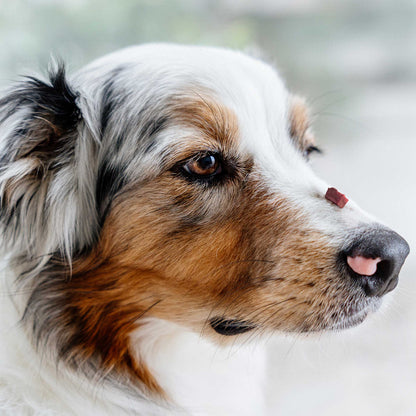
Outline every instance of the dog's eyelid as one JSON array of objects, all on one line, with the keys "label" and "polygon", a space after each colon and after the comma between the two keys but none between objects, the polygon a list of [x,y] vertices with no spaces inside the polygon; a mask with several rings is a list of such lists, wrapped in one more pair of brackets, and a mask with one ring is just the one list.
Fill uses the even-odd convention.
[{"label": "dog's eyelid", "polygon": [[307,147],[305,151],[309,154],[313,153],[314,152],[322,154],[323,152],[323,151],[320,146],[315,145],[311,145]]},{"label": "dog's eyelid", "polygon": [[175,169],[179,166],[182,166],[190,162],[195,161],[206,156],[211,156],[218,157],[222,162],[225,158],[222,155],[220,151],[211,149],[208,149],[204,150],[197,150],[193,152],[189,152],[181,157],[180,160],[178,157],[177,159],[173,164],[173,166],[169,169]]},{"label": "dog's eyelid", "polygon": [[324,152],[321,147],[316,146],[318,145],[312,144],[308,146],[307,146],[303,152],[304,157],[308,160],[309,160],[310,155],[313,153],[323,154]]}]

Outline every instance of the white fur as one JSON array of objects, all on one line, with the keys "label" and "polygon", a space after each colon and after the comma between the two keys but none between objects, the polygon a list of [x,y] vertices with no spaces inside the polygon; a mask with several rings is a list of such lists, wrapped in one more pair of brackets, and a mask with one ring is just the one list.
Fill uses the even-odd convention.
[{"label": "white fur", "polygon": [[[141,106],[151,92],[152,80],[163,77],[163,92],[167,95],[179,88],[204,88],[215,93],[222,102],[237,114],[241,131],[241,150],[253,155],[271,194],[278,193],[289,199],[306,214],[312,227],[327,234],[334,245],[338,245],[345,228],[374,221],[350,202],[342,212],[323,198],[327,185],[317,178],[291,144],[287,126],[288,94],[282,81],[270,66],[236,52],[219,49],[160,45],[149,45],[125,50],[98,60],[74,76],[71,84],[82,93],[79,102],[85,122],[84,131],[79,134],[84,138],[78,148],[77,184],[70,189],[67,184],[74,180],[70,166],[55,179],[48,194],[52,210],[66,201],[60,215],[54,215],[43,235],[43,246],[38,248],[40,254],[62,248],[69,256],[76,233],[85,240],[91,238],[85,224],[79,224],[79,217],[92,215],[92,179],[96,160],[87,160],[99,135],[96,106],[100,98],[102,77],[122,63],[132,66],[132,76],[125,79],[125,90],[146,92],[132,94],[125,106],[132,110]],[[7,416],[39,416],[62,415],[93,416],[128,415],[259,416],[267,414],[262,396],[266,359],[264,348],[258,345],[218,347],[199,334],[192,333],[174,324],[150,319],[131,340],[173,400],[172,404],[158,403],[132,396],[128,391],[80,376],[52,360],[47,351],[35,351],[29,333],[19,323],[26,294],[13,293],[15,276],[5,260],[0,297],[0,414]],[[127,175],[157,175],[157,167],[152,156],[139,155],[131,160]],[[191,132],[182,130],[167,131],[160,135],[156,153],[176,140],[189,136]],[[13,169],[2,173],[3,178],[20,176],[27,168],[23,162],[14,164]],[[132,158],[129,153],[135,136],[132,129],[124,138],[125,156]],[[127,113],[119,112],[120,123],[114,123],[109,136],[116,137]],[[108,154],[108,142],[101,141],[98,160]],[[0,150],[9,130],[0,134]],[[17,120],[11,119],[7,128],[11,130]]]},{"label": "white fur", "polygon": [[246,416],[266,414],[264,399],[265,368],[266,352],[262,345],[220,347],[196,334],[164,321],[148,320],[144,329],[131,339],[140,346],[140,352],[172,399],[173,403],[157,405],[147,400],[140,400],[123,391],[117,386],[110,388],[97,381],[88,380],[69,371],[35,350],[27,334],[19,323],[18,307],[7,294],[3,279],[0,308],[0,414],[6,416],[55,416],[72,415],[83,416],[148,415],[161,416],[166,415],[219,416]]}]

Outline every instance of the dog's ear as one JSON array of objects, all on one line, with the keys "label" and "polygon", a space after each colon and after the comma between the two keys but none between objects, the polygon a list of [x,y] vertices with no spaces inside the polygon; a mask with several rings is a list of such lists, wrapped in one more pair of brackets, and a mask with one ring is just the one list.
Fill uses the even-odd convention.
[{"label": "dog's ear", "polygon": [[[0,101],[0,221],[9,246],[19,244],[25,254],[40,255],[59,249],[68,252],[74,248],[76,228],[85,228],[76,217],[85,206],[95,204],[84,200],[79,189],[87,186],[79,176],[78,171],[84,169],[80,164],[80,146],[87,146],[82,142],[82,113],[77,103],[78,95],[69,85],[66,79],[64,67],[61,65],[50,73],[47,81],[32,77],[27,78]],[[88,235],[92,232],[84,230]]]},{"label": "dog's ear", "polygon": [[38,174],[46,173],[47,169],[52,167],[57,156],[72,150],[73,144],[67,135],[73,133],[81,116],[81,113],[76,103],[77,95],[69,86],[66,80],[64,67],[60,66],[56,71],[50,73],[50,81],[43,81],[33,77],[29,77],[7,96],[0,101],[2,112],[0,120],[3,124],[7,119],[14,122],[14,131],[10,132],[13,136],[7,144],[6,153],[2,157],[9,161],[30,160],[38,164]]}]

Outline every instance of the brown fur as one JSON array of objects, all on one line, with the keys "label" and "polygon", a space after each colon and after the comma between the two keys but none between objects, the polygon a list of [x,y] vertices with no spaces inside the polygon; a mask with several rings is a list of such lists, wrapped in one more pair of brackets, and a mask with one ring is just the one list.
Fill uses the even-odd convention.
[{"label": "brown fur", "polygon": [[290,100],[289,113],[290,131],[290,135],[295,141],[299,147],[301,151],[305,150],[310,146],[315,146],[315,139],[310,127],[310,119],[309,112],[306,105],[305,100],[299,96],[293,95]]},{"label": "brown fur", "polygon": [[[179,143],[167,157],[165,169],[158,177],[145,183],[130,186],[115,200],[103,228],[99,244],[89,258],[75,262],[73,276],[66,289],[68,309],[75,317],[82,339],[77,346],[77,354],[89,359],[99,350],[103,366],[140,381],[151,392],[163,395],[163,391],[139,356],[135,355],[129,341],[131,334],[140,328],[140,318],[155,317],[175,322],[198,332],[202,331],[221,342],[225,342],[206,325],[210,318],[222,317],[252,322],[258,330],[312,331],[322,329],[341,312],[340,299],[348,299],[350,293],[334,272],[333,276],[326,271],[335,269],[335,250],[322,235],[305,227],[302,215],[281,195],[271,195],[263,187],[263,180],[250,158],[238,152],[238,131],[236,118],[230,110],[208,100],[187,101],[173,110],[180,122],[198,129],[199,134],[185,143]],[[235,159],[236,178],[231,182],[207,189],[188,182],[166,169],[196,152],[220,147],[228,158]],[[302,124],[296,121],[296,129]]]}]

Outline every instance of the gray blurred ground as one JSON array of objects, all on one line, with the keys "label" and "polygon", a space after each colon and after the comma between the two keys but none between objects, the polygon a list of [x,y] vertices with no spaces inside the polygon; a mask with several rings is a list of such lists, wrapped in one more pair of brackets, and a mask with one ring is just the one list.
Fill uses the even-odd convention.
[{"label": "gray blurred ground", "polygon": [[388,306],[360,327],[343,333],[308,339],[277,337],[270,341],[270,366],[269,401],[278,415],[317,415],[415,416],[416,412],[416,235],[416,161],[415,123],[416,119],[416,2],[412,0],[322,1],[294,0],[132,1],[64,0],[0,0],[0,87],[6,86],[18,74],[45,67],[51,53],[67,60],[72,71],[95,57],[127,45],[151,41],[168,41],[228,46],[236,48],[260,48],[279,68],[291,89],[306,96],[311,105],[315,120],[315,132],[325,152],[323,157],[314,157],[313,164],[322,177],[407,238],[413,249],[404,268],[399,286],[394,292]]}]

